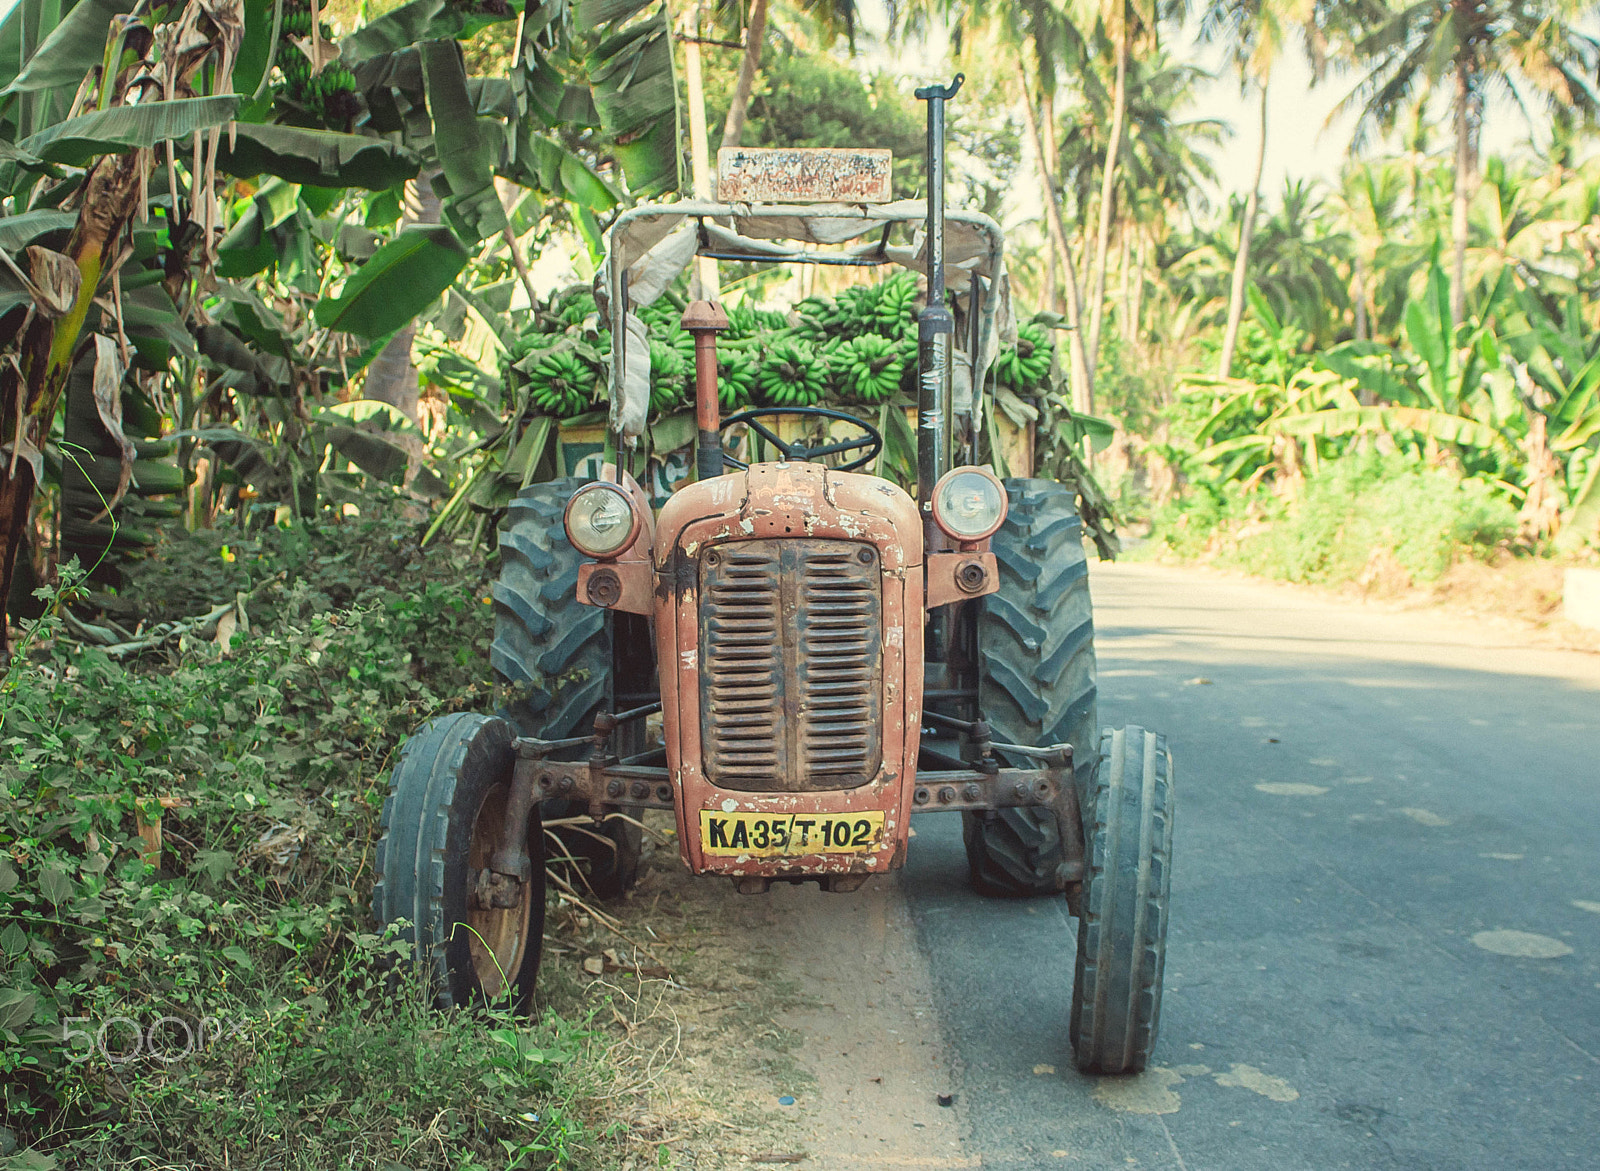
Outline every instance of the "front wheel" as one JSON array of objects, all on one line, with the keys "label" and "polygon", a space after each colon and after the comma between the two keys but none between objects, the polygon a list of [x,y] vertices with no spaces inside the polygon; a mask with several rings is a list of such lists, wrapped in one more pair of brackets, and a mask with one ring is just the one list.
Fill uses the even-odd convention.
[{"label": "front wheel", "polygon": [[1145,1069],[1157,1039],[1167,934],[1174,805],[1172,761],[1163,737],[1136,727],[1106,731],[1101,739],[1099,769],[1091,803],[1084,811],[1088,869],[1082,900],[1069,1033],[1079,1071],[1109,1074],[1136,1073]]},{"label": "front wheel", "polygon": [[545,905],[543,837],[537,807],[530,815],[526,838],[532,878],[520,883],[490,882],[487,869],[501,834],[515,761],[515,730],[506,719],[460,712],[431,721],[407,741],[392,777],[382,816],[383,835],[377,848],[373,911],[383,925],[404,921],[402,937],[413,943],[417,962],[425,968],[439,1008],[510,1001],[512,1009],[524,1012],[530,1002],[540,961]]}]

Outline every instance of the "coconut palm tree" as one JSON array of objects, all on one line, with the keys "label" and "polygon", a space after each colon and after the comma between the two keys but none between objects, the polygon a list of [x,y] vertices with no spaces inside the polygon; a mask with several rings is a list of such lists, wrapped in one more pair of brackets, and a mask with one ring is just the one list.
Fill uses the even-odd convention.
[{"label": "coconut palm tree", "polygon": [[[744,52],[734,92],[725,121],[721,147],[736,147],[741,144],[755,78],[765,46],[769,0],[751,0],[747,14],[743,0],[726,0],[718,6],[717,15],[726,27],[743,28]],[[844,36],[854,51],[858,13],[855,0],[798,0],[794,7],[829,44]]]},{"label": "coconut palm tree", "polygon": [[1210,0],[1202,13],[1200,36],[1203,43],[1225,42],[1230,63],[1238,75],[1242,93],[1255,89],[1259,99],[1259,123],[1257,152],[1234,257],[1227,321],[1218,360],[1219,377],[1229,377],[1244,307],[1252,239],[1256,222],[1267,141],[1270,74],[1291,40],[1299,38],[1319,80],[1322,76],[1328,27],[1338,24],[1347,11],[1367,5],[1367,0],[1338,5],[1331,0]]},{"label": "coconut palm tree", "polygon": [[1448,93],[1455,134],[1451,227],[1453,254],[1450,275],[1450,315],[1455,327],[1464,321],[1470,202],[1479,172],[1479,143],[1490,94],[1507,93],[1526,111],[1538,106],[1592,116],[1600,109],[1600,96],[1591,80],[1600,61],[1600,43],[1576,26],[1591,10],[1577,0],[1552,0],[1538,5],[1515,0],[1422,0],[1390,11],[1381,24],[1355,42],[1355,51],[1367,64],[1367,72],[1344,105],[1361,107],[1352,146],[1358,149],[1376,129],[1387,132],[1416,99],[1427,94]]},{"label": "coconut palm tree", "polygon": [[1343,170],[1338,188],[1331,194],[1329,205],[1350,243],[1352,262],[1351,296],[1356,340],[1365,341],[1372,337],[1377,316],[1376,284],[1380,276],[1379,257],[1393,242],[1393,234],[1406,197],[1406,178],[1399,167],[1388,161],[1351,161]]}]

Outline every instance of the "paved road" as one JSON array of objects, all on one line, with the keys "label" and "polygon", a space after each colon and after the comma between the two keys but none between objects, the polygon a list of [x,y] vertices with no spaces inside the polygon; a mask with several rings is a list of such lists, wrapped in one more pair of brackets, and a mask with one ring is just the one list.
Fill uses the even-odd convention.
[{"label": "paved road", "polygon": [[1176,759],[1179,798],[1170,946],[1157,1068],[1139,1079],[1086,1079],[1071,1072],[1066,1031],[1075,927],[1055,902],[985,902],[965,889],[958,822],[952,817],[921,818],[904,884],[957,1070],[965,1165],[1002,1168],[1095,1167],[1254,1168],[1600,1168],[1600,657],[1528,648],[1512,629],[1316,599],[1303,592],[1152,566],[1095,568],[1102,723],[1140,723],[1168,733]]}]

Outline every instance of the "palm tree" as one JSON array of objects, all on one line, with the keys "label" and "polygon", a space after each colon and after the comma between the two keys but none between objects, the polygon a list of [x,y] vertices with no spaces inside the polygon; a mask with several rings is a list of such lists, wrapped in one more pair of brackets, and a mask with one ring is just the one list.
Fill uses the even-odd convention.
[{"label": "palm tree", "polygon": [[1290,36],[1300,33],[1319,78],[1323,57],[1321,6],[1318,0],[1210,0],[1201,18],[1200,33],[1202,42],[1227,41],[1230,62],[1238,74],[1242,91],[1256,88],[1260,103],[1258,147],[1235,252],[1227,320],[1218,363],[1218,377],[1229,378],[1243,312],[1251,246],[1259,204],[1259,193],[1267,144],[1269,77]]},{"label": "palm tree", "polygon": [[1479,170],[1479,142],[1489,94],[1497,89],[1508,92],[1525,111],[1537,105],[1592,117],[1600,107],[1600,97],[1591,81],[1600,60],[1600,42],[1577,29],[1575,22],[1589,15],[1589,7],[1574,0],[1553,0],[1536,6],[1516,0],[1422,0],[1390,12],[1382,24],[1356,42],[1355,50],[1371,67],[1345,104],[1362,104],[1352,148],[1360,147],[1375,128],[1387,132],[1415,97],[1448,91],[1455,134],[1451,225],[1453,258],[1450,275],[1450,311],[1453,327],[1465,319],[1466,275],[1470,203]]},{"label": "palm tree", "polygon": [[[1176,64],[1160,51],[1131,61],[1127,73],[1122,158],[1115,169],[1111,203],[1117,213],[1114,222],[1124,255],[1124,283],[1143,281],[1144,261],[1138,262],[1137,276],[1126,271],[1134,236],[1140,240],[1140,255],[1144,257],[1159,222],[1190,208],[1201,195],[1201,184],[1215,180],[1215,171],[1203,150],[1222,141],[1224,124],[1212,119],[1180,120],[1176,114],[1192,102],[1195,84],[1206,75],[1195,66]],[[1096,102],[1088,95],[1064,111],[1068,130],[1061,145],[1061,176],[1074,196],[1080,216],[1093,205],[1095,191],[1104,190],[1105,160],[1108,144],[1097,130]],[[1124,328],[1133,313],[1124,295]],[[1098,357],[1097,346],[1088,347]]]},{"label": "palm tree", "polygon": [[[744,28],[744,54],[731,103],[725,120],[721,147],[736,147],[740,145],[751,99],[755,75],[759,67],[766,36],[768,0],[751,0],[747,20],[734,20],[734,28],[742,23]],[[855,0],[798,0],[796,8],[830,44],[841,35],[845,36],[854,51],[857,8]],[[719,7],[718,16],[743,17],[743,0],[726,0]]]},{"label": "palm tree", "polygon": [[1026,132],[1042,190],[1048,248],[1058,284],[1063,291],[1069,325],[1070,374],[1074,408],[1083,413],[1093,412],[1092,364],[1085,353],[1083,296],[1062,216],[1053,111],[1058,82],[1063,73],[1073,74],[1098,96],[1097,79],[1087,65],[1089,55],[1081,32],[1057,0],[1022,0],[1018,4],[998,0],[909,0],[893,7],[893,35],[921,38],[936,20],[947,26],[954,51],[959,57],[975,46],[995,59],[1014,60],[1021,85],[1020,101]]},{"label": "palm tree", "polygon": [[1353,302],[1355,339],[1361,341],[1372,339],[1376,316],[1375,285],[1379,272],[1379,256],[1389,244],[1406,194],[1405,176],[1399,167],[1389,162],[1352,162],[1342,172],[1339,187],[1333,192],[1330,202],[1350,243],[1352,262],[1351,298]]},{"label": "palm tree", "polygon": [[1099,32],[1111,41],[1114,65],[1111,119],[1101,179],[1093,266],[1089,281],[1089,321],[1085,349],[1090,370],[1096,366],[1103,309],[1117,171],[1121,161],[1123,140],[1126,126],[1129,65],[1132,51],[1151,52],[1159,47],[1159,22],[1180,12],[1181,4],[1172,0],[1097,0]]},{"label": "palm tree", "polygon": [[1349,284],[1345,277],[1349,240],[1330,220],[1319,183],[1287,179],[1278,212],[1263,225],[1257,238],[1260,262],[1258,279],[1253,281],[1280,321],[1291,322],[1305,331],[1315,348],[1326,348],[1340,339],[1349,303]]}]

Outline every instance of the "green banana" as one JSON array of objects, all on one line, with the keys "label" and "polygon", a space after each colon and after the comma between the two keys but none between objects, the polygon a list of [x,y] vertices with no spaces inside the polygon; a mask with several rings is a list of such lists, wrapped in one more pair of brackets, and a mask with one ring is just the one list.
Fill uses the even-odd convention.
[{"label": "green banana", "polygon": [[762,404],[775,407],[815,405],[823,396],[825,388],[826,363],[809,344],[796,340],[784,340],[771,345],[762,361],[756,376],[756,388]]},{"label": "green banana", "polygon": [[569,350],[549,354],[534,367],[528,378],[531,400],[546,414],[559,418],[569,418],[584,412],[592,405],[597,378],[593,368]]},{"label": "green banana", "polygon": [[1002,351],[996,362],[997,376],[1003,384],[1017,392],[1031,392],[1047,379],[1050,371],[1053,352],[1053,346],[1047,328],[1032,322],[1027,322],[1019,326],[1016,346]]},{"label": "green banana", "polygon": [[652,338],[649,343],[650,355],[651,409],[657,413],[668,413],[682,404],[684,400],[685,385],[688,369],[679,350],[672,345],[657,338]]},{"label": "green banana", "polygon": [[890,398],[898,392],[905,369],[905,361],[895,342],[876,334],[864,334],[839,345],[831,356],[835,382],[847,397],[868,405],[876,405]]}]

